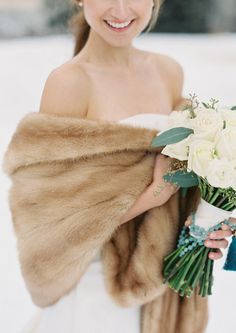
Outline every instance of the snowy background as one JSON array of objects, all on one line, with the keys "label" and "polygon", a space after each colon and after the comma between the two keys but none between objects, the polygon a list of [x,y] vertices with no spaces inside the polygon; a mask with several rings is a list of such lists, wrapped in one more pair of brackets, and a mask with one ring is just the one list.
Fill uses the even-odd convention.
[{"label": "snowy background", "polygon": [[[2,161],[3,154],[19,120],[28,112],[38,111],[42,91],[47,77],[50,71],[72,57],[73,49],[73,39],[69,34],[55,36],[27,38],[0,41],[0,161]],[[176,35],[170,34],[151,34],[138,37],[135,41],[135,46],[148,50],[165,53],[173,57],[181,63],[185,72],[184,96],[188,97],[189,93],[196,93],[201,100],[207,101],[212,97],[220,100],[222,105],[236,105],[236,34],[201,35],[181,34]],[[1,219],[0,244],[0,332],[7,333],[18,333],[21,328],[35,312],[37,307],[33,305],[22,278],[17,257],[16,242],[12,226],[10,213],[7,198],[10,181],[0,169],[0,205]],[[226,255],[215,263],[215,270],[214,295],[210,297],[210,318],[207,333],[235,332],[235,324],[236,302],[235,298],[236,288],[235,280],[236,274],[221,270]]]}]

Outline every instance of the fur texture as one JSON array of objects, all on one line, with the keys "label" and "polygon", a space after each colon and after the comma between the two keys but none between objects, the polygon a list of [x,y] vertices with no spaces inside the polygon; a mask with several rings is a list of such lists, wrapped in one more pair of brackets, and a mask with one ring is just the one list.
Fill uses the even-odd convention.
[{"label": "fur texture", "polygon": [[199,198],[199,194],[196,189],[190,189],[186,198],[182,198],[178,191],[163,206],[154,208],[119,226],[119,219],[132,205],[145,188],[152,182],[153,168],[156,155],[162,149],[149,146],[157,131],[113,122],[54,116],[31,112],[20,121],[5,153],[3,168],[12,180],[12,184],[9,195],[9,201],[17,242],[22,273],[27,287],[35,304],[41,307],[45,307],[54,303],[73,288],[78,283],[96,254],[101,250],[104,276],[106,287],[114,301],[120,306],[142,305],[142,316],[140,326],[142,333],[203,333],[207,322],[207,301],[196,294],[189,299],[183,299],[162,284],[162,258],[175,248],[178,231],[189,213],[196,208]]}]

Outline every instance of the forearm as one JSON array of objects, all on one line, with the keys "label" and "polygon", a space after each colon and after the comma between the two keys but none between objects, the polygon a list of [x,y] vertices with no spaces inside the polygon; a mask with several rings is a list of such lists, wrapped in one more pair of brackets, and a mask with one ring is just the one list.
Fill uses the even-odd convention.
[{"label": "forearm", "polygon": [[123,215],[120,223],[122,224],[127,222],[135,217],[152,208],[159,205],[158,202],[156,195],[155,197],[155,193],[153,185],[152,184],[145,189],[130,208],[127,212]]}]

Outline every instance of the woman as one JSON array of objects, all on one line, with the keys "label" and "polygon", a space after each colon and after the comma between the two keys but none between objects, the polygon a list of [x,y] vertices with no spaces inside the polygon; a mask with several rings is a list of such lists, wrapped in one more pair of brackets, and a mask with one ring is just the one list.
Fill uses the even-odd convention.
[{"label": "woman", "polygon": [[[157,18],[160,5],[158,0],[107,0],[103,1],[93,0],[85,0],[77,2],[81,9],[79,15],[72,20],[72,26],[75,30],[76,36],[76,44],[73,58],[51,72],[45,84],[40,107],[40,113],[66,117],[73,117],[143,125],[152,129],[154,120],[158,129],[163,129],[169,113],[174,109],[180,108],[186,100],[182,97],[183,77],[183,70],[179,63],[167,55],[139,50],[132,45],[133,39],[145,29],[153,26]],[[103,282],[100,259],[98,255],[75,288],[54,304],[43,309],[27,326],[23,331],[36,333],[49,332],[82,332],[105,332],[131,332],[136,333],[140,332],[140,306],[121,308],[112,302],[106,292]],[[120,219],[121,225],[150,209],[164,204],[179,190],[175,186],[163,182],[163,176],[166,172],[171,159],[160,154],[156,157],[152,183],[142,193],[132,206]],[[226,248],[228,243],[224,238],[230,236],[231,232],[226,225],[221,231],[217,231],[214,240],[205,242],[207,246],[219,249],[209,254],[213,260],[223,257],[220,248]],[[155,189],[162,187],[158,196],[155,195]]]},{"label": "woman", "polygon": [[[45,85],[40,108],[40,112],[62,115],[70,115],[94,119],[119,120],[142,112],[168,115],[172,110],[180,108],[187,100],[182,97],[183,79],[183,69],[177,61],[169,56],[140,50],[135,48],[132,44],[133,39],[139,35],[145,28],[149,31],[154,25],[158,17],[160,6],[160,0],[125,1],[105,1],[101,3],[96,0],[85,1],[74,1],[82,8],[78,16],[73,17],[72,25],[77,34],[74,57],[65,64],[54,70],[49,76]],[[220,238],[221,240],[206,241],[205,246],[219,248],[227,248],[228,242],[224,238],[233,234],[225,224],[222,231],[217,232],[214,238]],[[157,156],[157,165],[164,165],[160,177],[166,172],[168,158]],[[221,259],[222,251],[218,250],[209,254],[210,259]],[[110,27],[108,21],[112,24],[119,22],[124,25],[129,22],[128,26],[124,29]],[[171,185],[166,185],[170,190],[166,195],[165,201],[175,192]],[[134,212],[129,215],[136,215],[136,209],[140,210],[140,202],[133,208]],[[159,167],[154,172],[159,173]],[[65,77],[67,85],[64,87]]]}]

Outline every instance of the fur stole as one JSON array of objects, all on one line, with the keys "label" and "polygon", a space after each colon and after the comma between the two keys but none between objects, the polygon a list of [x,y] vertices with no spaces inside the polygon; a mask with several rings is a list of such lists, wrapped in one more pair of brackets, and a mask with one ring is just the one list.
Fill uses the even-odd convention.
[{"label": "fur stole", "polygon": [[141,333],[203,333],[207,322],[207,301],[196,294],[189,299],[183,299],[162,283],[162,267],[163,257],[173,250],[176,244],[178,232],[190,211],[196,208],[199,195],[195,188],[189,189],[186,198],[182,198],[178,190],[164,205],[149,210],[124,224],[119,224],[120,218],[132,205],[147,186],[151,184],[156,153],[160,153],[160,148],[149,147],[157,131],[153,129],[142,128],[120,123],[59,116],[30,112],[19,122],[6,151],[4,158],[3,168],[12,181],[9,196],[9,203],[18,246],[19,259],[24,280],[34,303],[42,308],[54,303],[73,288],[78,282],[99,250],[101,251],[104,277],[108,293],[119,306],[128,307],[138,305],[142,306]]}]

